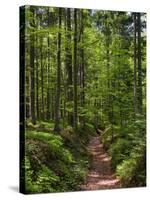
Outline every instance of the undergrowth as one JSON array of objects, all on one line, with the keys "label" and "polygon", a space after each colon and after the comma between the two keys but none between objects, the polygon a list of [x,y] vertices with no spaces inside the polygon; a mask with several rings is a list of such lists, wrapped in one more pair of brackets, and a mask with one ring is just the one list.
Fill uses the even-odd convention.
[{"label": "undergrowth", "polygon": [[[146,184],[146,138],[145,131],[146,133],[145,126],[145,120],[144,116],[137,116],[137,120],[134,121],[134,119],[130,121],[127,125],[123,127],[115,126],[113,127],[113,134],[111,128],[104,134],[101,135],[101,139],[108,152],[112,159],[112,167],[116,172],[117,176],[121,179],[123,187],[130,187],[145,186]],[[112,138],[112,134],[114,135],[113,136],[113,141]]]},{"label": "undergrowth", "polygon": [[[88,125],[83,128],[80,127],[78,133],[75,133],[71,127],[66,127],[66,129],[62,130],[58,136],[51,131],[45,132],[50,125],[49,124],[47,128],[47,123],[41,123],[44,125],[43,128],[44,132],[39,130],[40,124],[35,128],[31,123],[29,128],[27,128],[26,133],[26,148],[25,157],[23,163],[26,163],[21,167],[24,167],[25,173],[25,189],[26,193],[35,193],[56,192],[73,191],[80,190],[80,184],[84,181],[89,165],[89,157],[85,148],[85,147],[89,140],[90,135],[93,130]],[[87,131],[86,137],[84,132]]]}]

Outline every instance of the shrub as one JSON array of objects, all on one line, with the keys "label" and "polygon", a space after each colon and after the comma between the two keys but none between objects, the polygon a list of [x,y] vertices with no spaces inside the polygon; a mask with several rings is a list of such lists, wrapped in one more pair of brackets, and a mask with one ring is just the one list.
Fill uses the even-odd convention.
[{"label": "shrub", "polygon": [[144,139],[142,139],[138,142],[140,143],[134,147],[131,152],[128,158],[125,159],[121,164],[117,166],[117,174],[118,176],[122,181],[125,186],[145,186],[146,184],[146,158],[145,147],[145,143]]},{"label": "shrub", "polygon": [[124,159],[128,156],[131,149],[131,142],[125,139],[119,138],[116,142],[112,144],[109,150],[109,153],[112,158],[112,167],[115,169],[117,165],[121,163],[122,160],[123,162],[123,158]]},{"label": "shrub", "polygon": [[[26,190],[28,193],[55,192],[71,191],[79,189],[80,183],[84,180],[87,170],[87,166],[88,168],[86,157],[81,155],[76,157],[75,150],[71,150],[64,145],[64,139],[60,136],[50,133],[31,131],[27,130],[26,133],[26,151],[25,162],[26,184]],[[74,145],[73,149],[76,147]]]},{"label": "shrub", "polygon": [[25,160],[25,184],[26,192],[29,193],[35,193],[40,192],[38,193],[45,192],[53,192],[58,191],[55,189],[59,181],[59,177],[54,174],[54,172],[49,169],[44,165],[41,165],[41,169],[39,170],[36,178],[34,178],[34,173],[31,167],[30,161],[28,157],[26,155]]}]

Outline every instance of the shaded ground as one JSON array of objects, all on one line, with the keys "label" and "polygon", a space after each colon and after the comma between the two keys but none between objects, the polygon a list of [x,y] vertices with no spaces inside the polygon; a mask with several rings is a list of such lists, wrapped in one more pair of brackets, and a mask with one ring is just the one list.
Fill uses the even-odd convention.
[{"label": "shaded ground", "polygon": [[88,146],[88,152],[90,153],[92,158],[91,162],[91,166],[86,179],[85,183],[82,185],[81,186],[81,190],[92,190],[107,189],[120,188],[121,186],[119,179],[117,179],[111,168],[111,159],[105,151],[102,144],[101,145],[99,137],[92,137]]}]

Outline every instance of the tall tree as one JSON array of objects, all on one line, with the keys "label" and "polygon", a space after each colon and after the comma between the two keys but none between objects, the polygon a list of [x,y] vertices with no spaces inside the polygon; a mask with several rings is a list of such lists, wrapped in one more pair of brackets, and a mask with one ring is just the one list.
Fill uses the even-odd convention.
[{"label": "tall tree", "polygon": [[74,56],[73,54],[74,60],[73,58],[74,64],[74,70],[73,74],[74,72],[73,76],[74,84],[73,82],[74,86],[74,123],[73,123],[75,131],[77,128],[77,120],[78,122],[77,115],[77,71],[78,73],[77,64],[77,9],[74,9]]},{"label": "tall tree", "polygon": [[[36,119],[39,120],[39,47],[38,49],[39,45],[39,41],[38,34],[36,34],[35,37],[36,37],[35,42],[36,40],[36,44],[35,55],[36,53],[35,57],[36,63],[35,61],[36,65]],[[36,9],[36,27],[37,31],[39,27],[38,14],[38,9]]]},{"label": "tall tree", "polygon": [[82,44],[81,51],[81,90],[82,88],[81,97],[81,106],[85,106],[84,105],[85,101],[84,103],[85,97],[84,91],[85,83],[85,62],[84,47],[84,11],[85,10],[81,9],[81,40]]},{"label": "tall tree", "polygon": [[43,54],[43,38],[41,35],[40,42],[40,55],[41,53],[40,61],[41,63],[40,62],[41,66],[41,119],[44,120],[44,69]]},{"label": "tall tree", "polygon": [[61,25],[62,21],[61,23],[62,8],[59,8],[58,13],[58,26],[59,28],[57,36],[57,81],[56,92],[55,109],[55,124],[54,131],[59,132],[60,130],[60,96],[61,88],[60,90],[61,86]]},{"label": "tall tree", "polygon": [[[69,105],[71,105],[73,100],[73,96],[72,87],[73,82],[72,79],[72,49],[70,43],[71,45],[71,12],[70,8],[67,8],[66,25],[66,39],[67,43],[66,48],[66,62],[67,78],[67,86],[68,90],[67,94],[68,98],[67,96],[68,99],[67,99],[69,103]],[[68,114],[68,120],[71,125],[73,125],[73,114],[74,113],[70,112]]]},{"label": "tall tree", "polygon": [[[36,115],[37,121],[39,118],[39,67],[38,52],[38,48],[36,48]],[[38,46],[38,38],[36,34],[36,43]]]},{"label": "tall tree", "polygon": [[136,116],[137,108],[137,86],[136,88],[137,82],[137,77],[136,75],[137,71],[136,67],[137,69],[136,55],[137,57],[137,38],[136,40],[137,36],[137,19],[136,15],[137,17],[136,13],[133,14],[134,22],[134,113]]},{"label": "tall tree", "polygon": [[34,49],[35,41],[34,31],[35,23],[34,19],[35,15],[34,17],[35,12],[34,11],[34,7],[32,6],[30,6],[31,20],[31,21],[30,25],[32,29],[31,28],[30,39],[30,96],[31,112],[31,119],[33,124],[37,123],[36,122],[35,115],[35,71],[34,67],[35,53],[35,47]]},{"label": "tall tree", "polygon": [[137,54],[138,62],[138,107],[139,113],[142,113],[142,67],[141,52],[141,15],[139,12],[137,15],[137,26],[138,42],[138,56]]},{"label": "tall tree", "polygon": [[[47,117],[46,115],[48,121],[50,118],[50,38],[49,33],[48,31],[47,44],[48,49],[47,54],[48,59],[47,68]],[[49,7],[47,12],[48,20],[48,29],[50,26],[51,15],[49,9]]]}]

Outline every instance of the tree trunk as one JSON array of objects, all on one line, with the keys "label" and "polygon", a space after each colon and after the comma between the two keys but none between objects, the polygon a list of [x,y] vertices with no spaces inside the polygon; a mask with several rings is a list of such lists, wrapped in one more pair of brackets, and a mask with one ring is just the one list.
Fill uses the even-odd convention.
[{"label": "tree trunk", "polygon": [[[80,84],[79,82],[80,86],[80,104],[83,109],[85,102],[85,96],[84,89],[85,83],[84,76],[85,72],[84,71],[85,65],[84,61],[85,63],[84,49],[84,45],[83,47],[84,43],[84,16],[83,9],[80,9],[80,35],[82,47],[80,47]],[[81,116],[80,118],[80,122],[81,126],[84,126],[85,124],[84,116]]]},{"label": "tree trunk", "polygon": [[[67,78],[67,101],[69,102],[69,106],[73,100],[72,83],[73,85],[72,76],[72,53],[71,55],[72,50],[70,45],[71,43],[71,13],[70,8],[67,8],[66,26],[66,38],[67,42],[66,49],[66,62]],[[68,120],[69,124],[73,126],[73,114],[72,112],[68,112]]]},{"label": "tree trunk", "polygon": [[111,83],[110,76],[110,45],[109,36],[110,38],[109,33],[106,37],[106,55],[107,69],[107,83],[108,97],[108,101],[107,99],[108,103],[108,116],[110,122],[111,120],[111,96],[110,91],[111,93],[111,86],[110,88]]},{"label": "tree trunk", "polygon": [[[38,55],[38,47],[36,50],[36,115],[37,121],[39,118],[39,70]],[[38,45],[38,38],[36,34],[36,42]]]},{"label": "tree trunk", "polygon": [[57,83],[56,94],[55,109],[55,124],[54,131],[59,132],[60,130],[60,94],[61,90],[60,92],[61,76],[61,31],[60,33],[61,29],[61,16],[62,10],[63,9],[59,8],[58,18],[58,22],[59,30],[57,40]]},{"label": "tree trunk", "polygon": [[40,43],[41,49],[41,53],[40,51],[41,55],[41,59],[40,57],[41,61],[40,59],[41,63],[41,119],[44,120],[44,73],[43,58],[43,46],[42,48],[43,44],[43,39],[42,37]]},{"label": "tree trunk", "polygon": [[[50,39],[49,34],[48,32],[47,42],[48,50],[47,55],[48,53],[48,59],[47,74],[47,115],[46,113],[47,120],[50,120]],[[48,10],[48,29],[50,26],[50,16],[49,7]]]},{"label": "tree trunk", "polygon": [[139,12],[137,15],[137,24],[138,40],[138,107],[139,113],[143,114],[142,113],[142,68],[141,53],[141,15]]},{"label": "tree trunk", "polygon": [[[84,69],[85,66],[84,65],[85,60],[84,59],[84,48],[82,45],[81,52],[81,86],[82,90],[81,95],[81,106],[84,106],[84,98],[85,100],[84,88],[85,84],[84,75],[85,74]],[[81,9],[81,40],[83,45],[84,43],[84,23],[83,19],[84,21],[83,9]]]},{"label": "tree trunk", "polygon": [[73,123],[74,126],[75,131],[77,128],[77,9],[74,9],[74,78],[73,76],[74,80],[74,125]]},{"label": "tree trunk", "polygon": [[[37,123],[36,122],[35,117],[35,74],[34,63],[35,51],[34,44],[35,40],[34,42],[35,38],[33,32],[33,30],[30,34],[30,95],[31,101],[30,99],[31,107],[31,119],[33,124]],[[34,9],[31,5],[30,10],[32,16],[30,17],[34,17]],[[34,20],[32,20],[31,25],[33,28],[34,26]]]},{"label": "tree trunk", "polygon": [[136,106],[137,100],[137,94],[136,83],[137,85],[136,81],[137,77],[136,76],[136,63],[137,65],[136,60],[137,53],[136,52],[137,50],[136,45],[137,47],[136,40],[136,36],[137,28],[136,24],[137,26],[136,19],[136,13],[134,13],[134,117],[136,115],[137,109],[137,104]]}]

